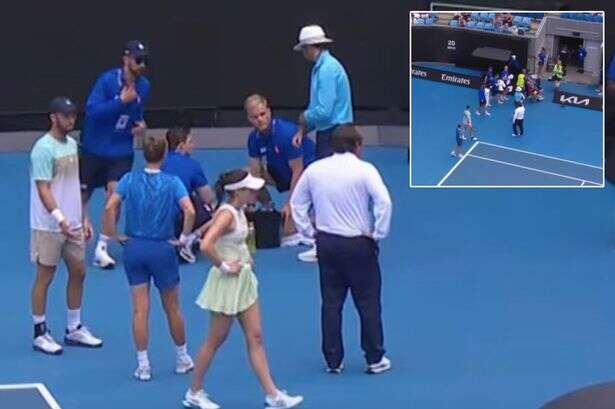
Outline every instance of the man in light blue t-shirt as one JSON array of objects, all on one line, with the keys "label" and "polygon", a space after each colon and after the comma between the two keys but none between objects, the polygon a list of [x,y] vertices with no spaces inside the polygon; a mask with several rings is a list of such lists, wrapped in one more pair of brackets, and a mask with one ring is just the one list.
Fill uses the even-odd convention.
[{"label": "man in light blue t-shirt", "polygon": [[85,242],[92,236],[92,226],[82,210],[80,191],[77,142],[67,134],[74,129],[77,112],[75,105],[66,97],[57,97],[50,104],[50,111],[51,130],[35,142],[31,154],[31,185],[30,208],[31,244],[31,260],[36,266],[36,276],[32,291],[32,314],[34,325],[34,349],[49,354],[57,355],[62,353],[62,348],[52,337],[47,327],[45,314],[48,289],[53,279],[58,264],[62,260],[66,263],[68,271],[67,302],[68,306],[66,334],[64,340],[65,344],[89,347],[102,347],[102,341],[94,336],[86,327],[81,325],[81,310],[85,272]]}]

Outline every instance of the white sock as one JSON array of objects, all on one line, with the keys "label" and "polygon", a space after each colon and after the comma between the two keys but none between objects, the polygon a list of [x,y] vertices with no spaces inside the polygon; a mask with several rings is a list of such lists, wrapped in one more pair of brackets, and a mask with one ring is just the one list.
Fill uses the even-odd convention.
[{"label": "white sock", "polygon": [[67,329],[72,332],[73,331],[77,329],[77,328],[81,323],[81,310],[80,308],[74,309],[70,309],[70,307],[67,311]]},{"label": "white sock", "polygon": [[268,393],[267,397],[272,400],[277,398],[280,394],[279,390],[276,390],[275,394],[273,395],[269,395]]},{"label": "white sock", "polygon": [[188,355],[187,350],[187,345],[186,343],[180,346],[176,346],[176,350],[177,356],[178,358],[183,357]]},{"label": "white sock", "polygon": [[137,355],[138,363],[139,367],[148,367],[150,366],[148,357],[147,350],[142,350],[144,351],[137,351]]},{"label": "white sock", "polygon": [[32,315],[34,325],[40,324],[46,321],[46,319],[45,315]]},{"label": "white sock", "polygon": [[108,242],[110,239],[110,237],[103,234],[100,234],[99,236],[99,240],[97,244],[97,247],[106,246]]}]

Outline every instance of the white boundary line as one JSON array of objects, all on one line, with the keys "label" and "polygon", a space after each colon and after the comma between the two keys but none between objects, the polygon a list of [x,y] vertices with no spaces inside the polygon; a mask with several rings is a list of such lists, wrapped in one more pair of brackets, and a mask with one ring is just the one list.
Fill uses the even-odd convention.
[{"label": "white boundary line", "polygon": [[470,148],[457,162],[449,171],[440,181],[437,185],[437,186],[441,186],[442,184],[454,171],[466,158],[475,147],[478,146],[479,142],[477,140]]},{"label": "white boundary line", "polygon": [[471,157],[497,163],[511,166],[528,170],[546,174],[557,176],[563,178],[577,181],[582,182],[587,182],[583,179],[578,178],[547,171],[542,170],[524,166],[503,161],[497,160],[476,155],[468,155]]},{"label": "white boundary line", "polygon": [[[434,188],[438,187],[445,188],[560,188],[578,188],[581,186],[534,186],[530,185],[496,186],[483,186],[469,185],[465,186],[429,185],[412,185],[412,97],[412,74],[408,75],[409,93],[409,144],[410,160],[408,168],[409,180],[409,188]],[[603,18],[602,27],[602,43],[607,40],[605,39],[606,14],[604,10],[577,10],[569,11],[547,10],[505,10],[494,9],[485,11],[493,11],[497,13],[504,12],[509,12],[513,13],[522,11],[526,12],[551,14],[551,17],[561,18],[560,15],[563,12],[588,13],[602,13]],[[606,110],[606,99],[603,95],[602,112],[602,158],[603,162],[602,173],[602,184],[595,186],[582,186],[585,188],[605,188],[605,157],[606,151],[605,132]],[[408,12],[409,24],[409,67],[412,68],[412,13],[455,13],[459,10],[442,10],[438,11],[428,10],[411,10]],[[604,65],[605,61],[605,48],[602,46],[602,59]],[[603,69],[603,74],[602,83],[604,83],[606,73]]]},{"label": "white boundary line", "polygon": [[0,390],[11,390],[32,389],[36,389],[41,395],[45,401],[51,409],[61,409],[61,407],[54,398],[51,393],[44,384],[40,383],[26,383],[22,384],[10,384],[0,385]]},{"label": "white boundary line", "polygon": [[560,161],[567,162],[579,165],[593,168],[602,170],[603,168],[599,166],[591,165],[583,163],[551,156],[532,152],[514,148],[512,148],[500,145],[489,143],[481,141],[481,145],[482,144],[499,148],[518,152],[536,156],[552,159]]}]

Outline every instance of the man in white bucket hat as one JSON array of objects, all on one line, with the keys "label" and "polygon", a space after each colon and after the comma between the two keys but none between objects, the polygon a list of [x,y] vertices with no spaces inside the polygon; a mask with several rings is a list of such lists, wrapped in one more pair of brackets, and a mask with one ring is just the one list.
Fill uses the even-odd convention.
[{"label": "man in white bucket hat", "polygon": [[293,139],[294,146],[300,146],[304,135],[310,131],[316,130],[316,158],[320,159],[332,155],[331,138],[334,130],[339,125],[353,122],[352,101],[351,91],[348,76],[343,66],[329,51],[326,46],[334,41],[327,37],[322,27],[315,25],[309,25],[302,28],[299,34],[299,41],[294,47],[294,51],[301,51],[306,60],[314,63],[311,73],[310,96],[308,107],[299,117],[299,130]]},{"label": "man in white bucket hat", "polygon": [[[300,114],[298,121],[299,129],[293,138],[293,144],[297,147],[301,146],[305,134],[316,129],[316,161],[334,154],[331,143],[333,133],[339,125],[353,122],[352,101],[351,90],[347,74],[343,66],[329,51],[326,46],[334,41],[327,37],[322,27],[315,25],[308,25],[301,29],[299,35],[299,42],[293,47],[294,51],[301,51],[305,59],[314,64],[311,72],[309,101],[307,109]],[[298,255],[299,260],[307,262],[317,262],[316,246]]]}]

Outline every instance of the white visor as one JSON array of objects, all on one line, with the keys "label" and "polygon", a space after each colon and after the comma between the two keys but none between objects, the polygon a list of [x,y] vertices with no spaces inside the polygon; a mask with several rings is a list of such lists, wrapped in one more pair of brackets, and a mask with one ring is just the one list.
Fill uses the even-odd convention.
[{"label": "white visor", "polygon": [[232,191],[240,189],[245,188],[252,190],[259,190],[265,185],[265,180],[261,178],[255,177],[248,173],[248,175],[243,179],[237,182],[227,185],[223,188],[227,191]]}]

